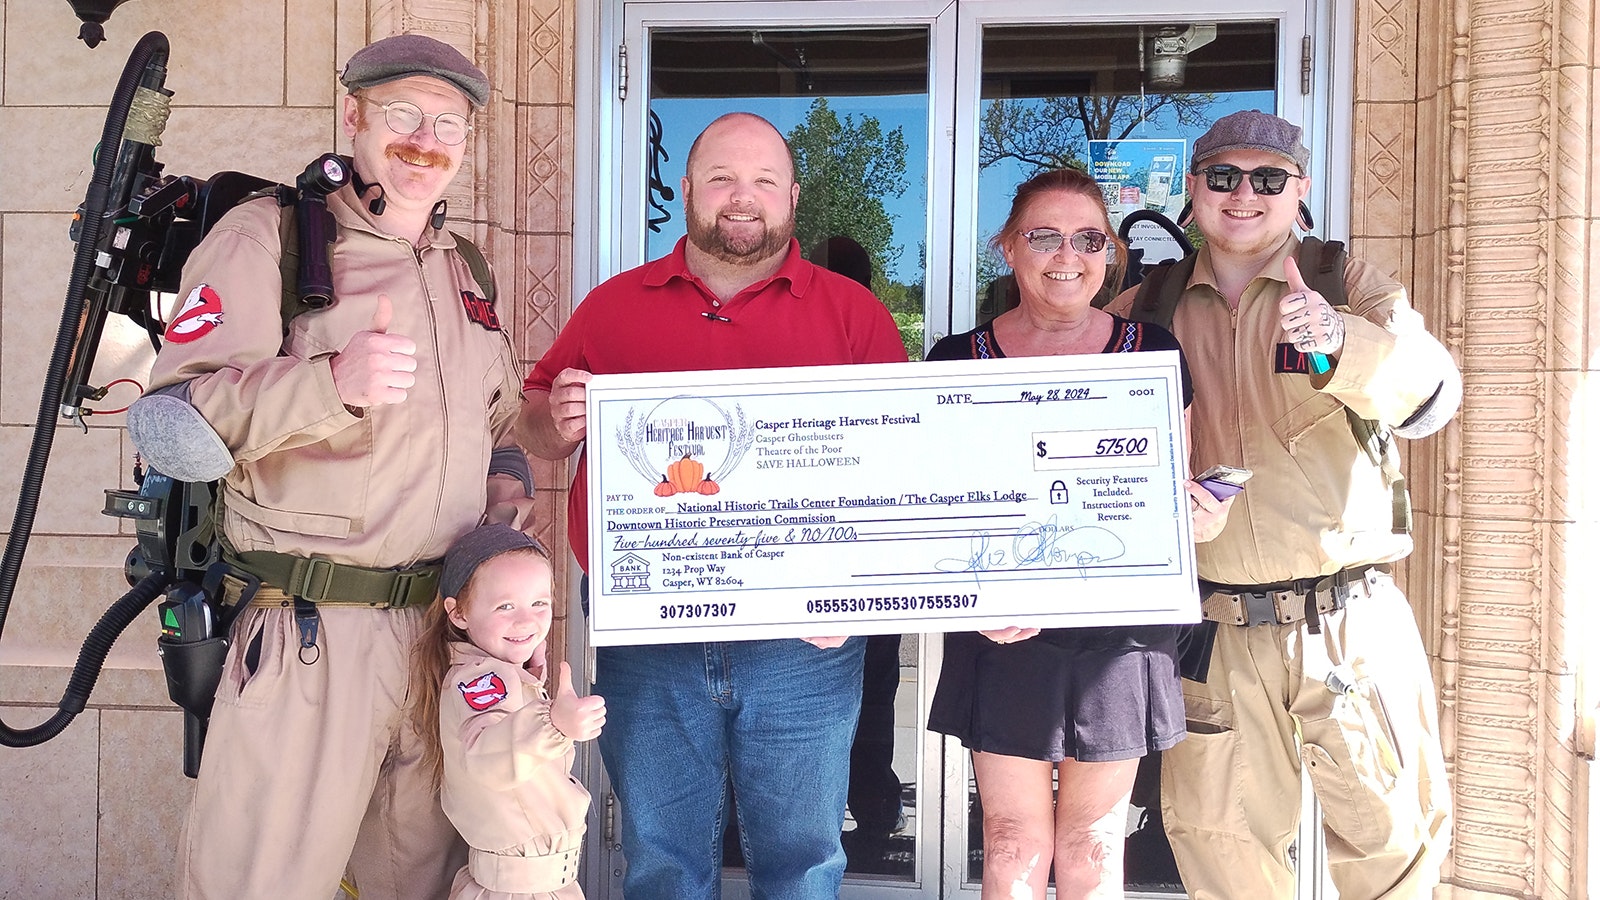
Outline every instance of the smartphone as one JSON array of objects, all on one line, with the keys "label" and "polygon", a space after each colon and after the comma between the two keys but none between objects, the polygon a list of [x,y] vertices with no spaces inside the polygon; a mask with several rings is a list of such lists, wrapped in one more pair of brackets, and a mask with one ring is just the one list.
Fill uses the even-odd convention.
[{"label": "smartphone", "polygon": [[1244,489],[1244,485],[1252,476],[1252,471],[1244,468],[1222,465],[1213,465],[1195,477],[1195,481],[1219,500],[1228,499]]}]

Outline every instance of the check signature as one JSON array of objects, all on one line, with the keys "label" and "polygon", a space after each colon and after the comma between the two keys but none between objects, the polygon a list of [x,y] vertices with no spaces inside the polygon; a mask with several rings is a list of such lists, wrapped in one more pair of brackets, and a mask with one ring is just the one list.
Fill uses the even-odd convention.
[{"label": "check signature", "polygon": [[1007,568],[1011,569],[1085,567],[1119,558],[1126,552],[1125,544],[1115,533],[1098,526],[1061,526],[1054,517],[1043,523],[1029,522],[1010,537],[1010,547],[996,546],[994,536],[986,532],[972,536],[966,557],[940,559],[935,564],[936,570],[947,572],[981,572]]}]

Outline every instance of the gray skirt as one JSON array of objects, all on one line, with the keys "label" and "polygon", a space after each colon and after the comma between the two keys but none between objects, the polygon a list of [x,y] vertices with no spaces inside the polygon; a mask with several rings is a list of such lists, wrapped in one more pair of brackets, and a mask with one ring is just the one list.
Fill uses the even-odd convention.
[{"label": "gray skirt", "polygon": [[1055,762],[1070,758],[1092,763],[1130,759],[1174,746],[1185,734],[1185,714],[1177,663],[1174,628],[1137,628],[1140,640],[1116,641],[1118,629],[1053,629],[1026,641],[1001,646],[974,632],[946,635],[944,660],[929,718],[929,729],[956,737],[970,750]]}]

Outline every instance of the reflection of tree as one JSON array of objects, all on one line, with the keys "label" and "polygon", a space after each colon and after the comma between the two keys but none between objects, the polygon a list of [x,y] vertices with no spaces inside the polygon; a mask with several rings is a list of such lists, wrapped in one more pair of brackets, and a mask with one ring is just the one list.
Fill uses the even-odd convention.
[{"label": "reflection of tree", "polygon": [[890,262],[898,257],[902,248],[892,245],[893,223],[884,205],[886,199],[899,197],[906,191],[906,145],[901,126],[885,133],[877,117],[846,115],[842,120],[829,106],[825,97],[815,99],[804,122],[794,127],[787,137],[797,165],[800,195],[796,218],[796,236],[807,249],[823,238],[842,235],[855,239],[869,254],[873,263],[875,289],[887,283]]},{"label": "reflection of tree", "polygon": [[1131,135],[1136,127],[1167,108],[1181,126],[1203,128],[1210,124],[1209,108],[1217,98],[1212,93],[1178,93],[1174,94],[1124,95],[1087,95],[1002,99],[989,102],[983,112],[980,130],[979,164],[982,169],[1008,159],[1019,163],[1029,176],[1042,170],[1065,167],[1087,168],[1088,140],[1123,139]]}]

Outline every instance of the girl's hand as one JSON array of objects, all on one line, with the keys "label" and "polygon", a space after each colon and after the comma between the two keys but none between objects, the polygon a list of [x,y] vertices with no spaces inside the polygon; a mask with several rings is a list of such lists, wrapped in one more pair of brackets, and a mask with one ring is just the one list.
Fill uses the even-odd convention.
[{"label": "girl's hand", "polygon": [[590,740],[598,736],[605,722],[606,715],[604,699],[597,695],[580,697],[574,692],[569,664],[563,660],[560,665],[550,712],[552,724],[564,735],[574,741]]}]

